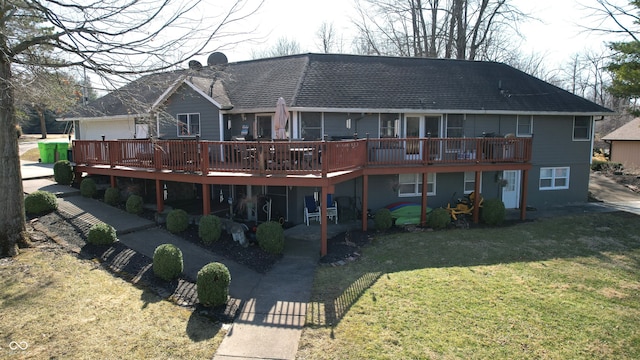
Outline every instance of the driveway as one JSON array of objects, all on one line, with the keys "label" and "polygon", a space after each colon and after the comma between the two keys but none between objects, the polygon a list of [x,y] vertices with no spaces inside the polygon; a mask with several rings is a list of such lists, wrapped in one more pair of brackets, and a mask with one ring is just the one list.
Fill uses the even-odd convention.
[{"label": "driveway", "polygon": [[608,208],[640,214],[640,194],[634,192],[623,185],[619,184],[612,179],[600,173],[592,172],[590,176],[589,190],[594,198],[602,201],[602,205]]}]

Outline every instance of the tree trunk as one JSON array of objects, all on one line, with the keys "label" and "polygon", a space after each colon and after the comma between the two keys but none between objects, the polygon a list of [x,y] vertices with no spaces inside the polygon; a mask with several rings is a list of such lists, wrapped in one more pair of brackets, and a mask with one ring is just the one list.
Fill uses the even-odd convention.
[{"label": "tree trunk", "polygon": [[42,106],[36,106],[36,111],[38,115],[40,121],[41,133],[41,138],[46,140],[47,136],[46,120],[45,113],[45,108]]},{"label": "tree trunk", "polygon": [[17,123],[14,110],[13,95],[13,90],[10,83],[11,79],[11,63],[6,54],[1,54],[0,59],[0,189],[0,204],[2,204],[3,210],[0,216],[0,257],[15,256],[18,252],[18,245],[24,245],[28,243],[27,238],[25,219],[24,196],[22,184],[16,127]]}]

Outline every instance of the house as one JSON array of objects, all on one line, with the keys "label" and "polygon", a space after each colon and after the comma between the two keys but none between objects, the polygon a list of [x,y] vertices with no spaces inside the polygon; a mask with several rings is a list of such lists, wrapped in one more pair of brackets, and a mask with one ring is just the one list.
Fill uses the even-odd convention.
[{"label": "house", "polygon": [[610,161],[623,164],[627,168],[640,168],[640,118],[636,118],[617,129],[602,138],[605,142],[609,143],[610,149]]},{"label": "house", "polygon": [[[340,219],[359,218],[366,230],[366,209],[377,209],[398,201],[419,203],[423,208],[444,206],[453,198],[476,191],[486,198],[501,198],[507,208],[519,209],[524,219],[527,207],[541,208],[587,200],[594,121],[612,111],[501,63],[442,59],[319,54],[306,54],[230,63],[219,52],[211,55],[206,67],[192,60],[188,69],[143,77],[97,100],[62,120],[75,122],[77,140],[74,144],[76,171],[110,176],[113,185],[120,179],[145,179],[161,210],[165,199],[192,197],[202,199],[202,211],[228,213],[230,205],[249,219],[273,219],[302,224],[305,195],[313,195],[321,204],[321,213],[326,214],[325,194],[331,193],[338,202]],[[274,120],[276,102],[282,97],[289,109],[286,124]],[[326,246],[326,222],[322,221],[322,246]],[[282,127],[287,141],[274,139]]]}]

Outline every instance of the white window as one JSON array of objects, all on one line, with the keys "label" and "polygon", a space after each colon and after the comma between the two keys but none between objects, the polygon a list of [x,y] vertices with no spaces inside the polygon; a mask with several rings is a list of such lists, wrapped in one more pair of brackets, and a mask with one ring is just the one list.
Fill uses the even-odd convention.
[{"label": "white window", "polygon": [[322,135],[322,113],[301,113],[301,137],[307,140],[321,140],[323,136]]},{"label": "white window", "polygon": [[[475,172],[465,172],[464,175],[464,194],[469,194],[475,191]],[[482,178],[480,178],[480,186],[478,187],[482,188]]]},{"label": "white window", "polygon": [[540,175],[539,190],[549,190],[568,189],[569,187],[570,171],[569,167],[546,167],[540,169]]},{"label": "white window", "polygon": [[591,140],[591,117],[587,116],[575,116],[573,124],[573,140]]},{"label": "white window", "polygon": [[531,137],[533,133],[533,120],[531,115],[527,115],[525,116],[519,115],[517,118],[517,123],[516,136],[521,137]]},{"label": "white window", "polygon": [[200,113],[191,113],[189,114],[177,114],[177,137],[191,137],[200,136]]},{"label": "white window", "polygon": [[446,129],[446,137],[451,138],[460,138],[464,137],[464,114],[447,114]]},{"label": "white window", "polygon": [[[398,195],[399,197],[422,196],[422,178],[423,178],[422,174],[399,174]],[[436,178],[435,173],[428,173],[427,178],[427,195],[436,195]]]},{"label": "white window", "polygon": [[388,114],[382,113],[384,114],[380,114],[380,138],[387,138],[398,137],[399,133],[399,126],[400,122],[399,118],[399,114]]}]

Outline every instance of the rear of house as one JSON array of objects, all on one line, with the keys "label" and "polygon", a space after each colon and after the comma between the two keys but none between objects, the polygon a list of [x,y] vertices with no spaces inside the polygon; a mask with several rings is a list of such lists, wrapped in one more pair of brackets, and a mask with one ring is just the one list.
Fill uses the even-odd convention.
[{"label": "rear of house", "polygon": [[[66,120],[75,122],[81,127],[103,116],[119,116],[130,120],[122,129],[137,129],[136,125],[147,125],[146,135],[153,140],[209,141],[222,142],[206,144],[209,168],[203,170],[201,176],[173,172],[171,179],[151,181],[153,186],[194,199],[205,197],[224,213],[230,205],[248,219],[264,220],[268,218],[295,223],[304,222],[304,197],[311,194],[320,202],[329,192],[338,202],[340,220],[355,219],[367,208],[374,210],[398,202],[411,202],[433,208],[445,205],[453,199],[478,190],[485,198],[500,198],[508,208],[542,208],[587,200],[589,171],[595,118],[611,114],[609,110],[503,64],[456,60],[317,54],[306,54],[217,65],[157,75],[150,93],[122,90],[117,94],[137,93],[133,105],[122,96],[108,95]],[[272,150],[282,147],[276,138],[275,105],[280,96],[288,106],[289,120],[286,124],[286,140],[292,143],[286,148],[292,155],[278,171],[271,168],[268,159],[260,159],[256,150],[268,144]],[[211,165],[215,161],[228,164],[237,160],[242,171]],[[331,158],[329,148],[337,150],[352,147],[337,158]],[[260,160],[262,167],[245,167],[241,162]],[[127,172],[131,177],[152,178],[147,168],[143,176],[135,172]],[[132,89],[141,89],[145,79],[127,86]],[[176,181],[192,189],[174,190]],[[128,137],[120,134],[112,138],[104,127],[107,140]],[[308,174],[298,163],[307,163],[308,158]],[[97,139],[80,133],[79,139]],[[241,145],[246,151],[224,143]],[[97,169],[88,167],[82,169],[90,173]],[[139,138],[135,130],[128,138]],[[354,160],[347,165],[339,165],[346,160]]]}]

